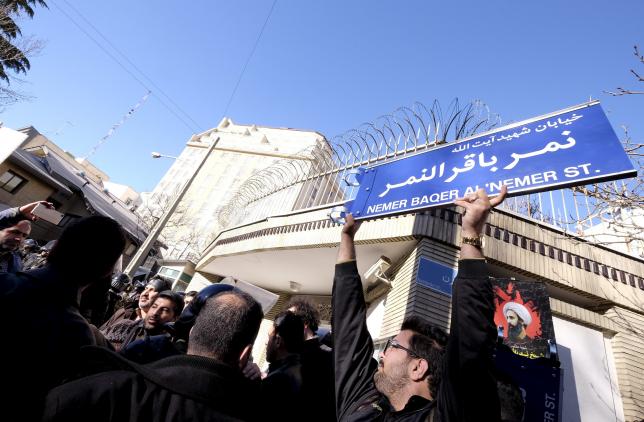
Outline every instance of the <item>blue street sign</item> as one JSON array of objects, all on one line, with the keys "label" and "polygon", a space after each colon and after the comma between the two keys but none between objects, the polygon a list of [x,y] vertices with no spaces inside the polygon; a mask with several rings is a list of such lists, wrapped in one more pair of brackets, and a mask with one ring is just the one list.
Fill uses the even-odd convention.
[{"label": "blue street sign", "polygon": [[510,195],[522,194],[635,176],[637,173],[598,102],[593,102],[514,124],[490,132],[382,164],[360,169],[355,177],[359,187],[356,198],[344,205],[357,219],[410,212],[451,203],[456,199],[484,187],[489,194],[497,194],[505,183]]},{"label": "blue street sign", "polygon": [[452,285],[458,271],[454,268],[435,262],[424,257],[420,257],[419,266],[417,273],[417,282],[422,285],[447,295],[451,296],[452,292]]}]

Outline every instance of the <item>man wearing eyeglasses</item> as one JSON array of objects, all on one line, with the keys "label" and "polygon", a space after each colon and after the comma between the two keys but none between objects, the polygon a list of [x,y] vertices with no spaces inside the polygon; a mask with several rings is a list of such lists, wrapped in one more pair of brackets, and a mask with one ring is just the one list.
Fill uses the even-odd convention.
[{"label": "man wearing eyeglasses", "polygon": [[453,284],[451,326],[451,335],[417,317],[406,318],[398,334],[388,341],[377,362],[373,358],[373,343],[366,326],[366,306],[361,282],[356,263],[354,239],[359,226],[350,214],[342,231],[333,287],[333,305],[334,357],[336,381],[336,406],[338,421],[498,421],[500,417],[496,383],[492,373],[493,364],[492,355],[496,334],[493,318],[494,311],[493,292],[482,250],[481,235],[490,210],[502,202],[507,192],[505,186],[497,197],[490,199],[483,189],[454,202],[465,209],[462,220],[462,240],[458,274]]}]

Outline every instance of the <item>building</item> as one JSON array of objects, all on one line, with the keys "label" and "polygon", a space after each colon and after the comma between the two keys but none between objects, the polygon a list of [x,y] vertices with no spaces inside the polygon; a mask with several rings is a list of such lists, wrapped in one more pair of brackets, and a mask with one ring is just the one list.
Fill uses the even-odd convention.
[{"label": "building", "polygon": [[127,265],[131,257],[148,234],[137,216],[127,204],[111,193],[103,184],[110,179],[107,175],[87,160],[77,158],[62,149],[32,127],[19,130],[27,136],[20,147],[15,150],[4,162],[0,163],[0,208],[5,209],[40,200],[46,200],[53,203],[58,211],[65,215],[57,226],[42,220],[33,223],[31,237],[43,243],[47,241],[57,239],[68,224],[79,218],[92,215],[102,215],[110,217],[119,222],[127,233],[128,241],[123,258],[123,265]]},{"label": "building", "polygon": [[644,209],[640,208],[616,208],[607,216],[603,217],[600,223],[590,228],[582,231],[584,238],[592,242],[606,245],[616,250],[642,258],[644,258]]},{"label": "building", "polygon": [[[494,276],[545,284],[548,293],[563,375],[562,421],[638,420],[644,417],[644,380],[641,376],[644,360],[644,262],[640,256],[592,242],[572,234],[566,224],[558,227],[556,218],[534,217],[516,212],[516,200],[507,200],[503,207],[491,215],[486,231],[488,240],[485,252]],[[210,243],[196,264],[195,283],[231,276],[278,294],[280,298],[264,320],[253,353],[260,365],[264,364],[264,345],[273,319],[291,297],[307,297],[319,305],[326,323],[330,320],[330,298],[340,227],[329,219],[344,198],[352,198],[351,171],[358,167],[395,158],[434,146],[430,139],[414,139],[413,129],[397,138],[411,140],[402,146],[386,139],[373,149],[369,136],[360,134],[344,144],[334,144],[329,160],[333,165],[301,170],[301,177],[283,176],[281,185],[265,190],[256,187],[273,183],[269,175],[289,166],[289,159],[276,162],[263,171],[263,176],[253,175],[215,214],[223,228]],[[451,295],[426,286],[422,267],[430,262],[451,269],[457,268],[460,233],[458,210],[447,208],[412,214],[374,219],[364,223],[357,237],[357,252],[368,304],[368,325],[377,349],[396,333],[405,316],[419,315],[448,330]],[[279,201],[286,192],[298,192],[294,202]],[[367,277],[375,265],[387,261],[375,277]],[[316,162],[326,159],[327,153],[316,156]],[[234,217],[230,210],[241,210]]]},{"label": "building", "polygon": [[124,204],[131,209],[136,209],[142,204],[142,200],[140,195],[133,188],[129,186],[108,181],[104,181],[103,186],[108,190],[111,195],[116,197]]},{"label": "building", "polygon": [[[228,118],[224,118],[217,127],[192,137],[171,167],[151,193],[143,195],[144,205],[138,210],[144,220],[155,222],[171,206],[172,201],[203,159],[210,145],[216,142],[216,146],[191,184],[162,233],[161,240],[167,247],[163,256],[169,259],[196,259],[223,226],[227,225],[231,218],[222,224],[222,218],[213,218],[222,204],[226,203],[252,175],[280,160],[287,159],[296,162],[299,167],[305,169],[312,168],[312,150],[326,147],[326,141],[320,133],[286,128],[272,128],[253,125],[236,125]],[[284,202],[284,209],[290,209],[288,202],[297,200],[295,196],[277,199]],[[249,210],[235,209],[231,214],[242,214]]]},{"label": "building", "polygon": [[[436,146],[439,138],[408,123],[355,131],[331,144],[315,132],[305,132],[311,137],[307,147],[283,154],[266,153],[264,162],[245,172],[239,166],[254,162],[258,147],[270,151],[274,137],[261,135],[267,128],[234,125],[226,118],[217,128],[194,137],[155,192],[169,191],[188,177],[190,171],[179,164],[182,159],[194,168],[199,151],[219,137],[229,140],[216,155],[225,162],[213,162],[184,199],[186,210],[194,216],[194,227],[207,228],[206,246],[197,263],[187,290],[196,290],[227,275],[278,294],[280,299],[265,317],[253,353],[260,366],[265,364],[264,347],[273,319],[292,297],[306,297],[319,306],[324,323],[330,323],[330,297],[340,226],[328,219],[356,191],[351,176],[358,167],[397,158]],[[513,198],[492,214],[485,231],[488,239],[485,252],[495,277],[511,277],[546,286],[563,373],[562,421],[629,421],[644,418],[644,380],[640,373],[644,365],[644,259],[625,250],[615,250],[570,233],[569,223],[559,224],[555,215],[566,215],[551,202],[541,210],[553,209],[553,216],[518,212],[521,201]],[[369,328],[377,350],[396,332],[405,316],[419,315],[448,330],[451,295],[426,286],[422,269],[429,262],[454,270],[458,265],[460,230],[458,209],[446,208],[406,215],[378,218],[364,223],[356,239],[359,269],[363,275]],[[522,202],[541,204],[542,197],[529,196]],[[233,181],[234,188],[224,190],[223,177]],[[573,204],[562,190],[562,206]]]},{"label": "building", "polygon": [[[505,210],[500,210],[491,216],[487,230],[488,240],[485,253],[492,265],[494,275],[546,283],[554,316],[555,331],[564,370],[564,420],[602,421],[609,420],[631,420],[642,417],[644,382],[638,369],[644,364],[644,277],[644,262],[640,259],[567,236],[560,230]],[[230,275],[280,294],[280,300],[265,322],[257,345],[263,345],[271,318],[290,297],[304,295],[328,306],[340,228],[328,219],[329,207],[288,213],[224,231],[218,236],[197,264],[197,271],[211,274]],[[376,345],[380,345],[397,332],[404,317],[417,314],[444,328],[449,326],[450,297],[418,283],[419,267],[424,259],[453,268],[457,267],[459,236],[458,217],[454,210],[444,209],[419,214],[376,219],[363,224],[357,238],[357,256],[362,275],[384,255],[393,263],[385,276],[392,282],[382,295],[370,295],[370,290],[378,285],[364,285],[370,302],[368,323]],[[254,356],[262,356],[259,348]]]}]

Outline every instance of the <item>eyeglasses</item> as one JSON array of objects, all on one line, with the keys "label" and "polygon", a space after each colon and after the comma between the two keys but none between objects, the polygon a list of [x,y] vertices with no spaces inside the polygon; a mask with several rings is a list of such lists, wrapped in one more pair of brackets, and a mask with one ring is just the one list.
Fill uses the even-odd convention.
[{"label": "eyeglasses", "polygon": [[423,358],[408,348],[405,347],[399,344],[395,339],[391,338],[390,338],[385,345],[384,349],[383,350],[383,354],[387,352],[387,350],[391,347],[393,348],[402,350],[406,352],[412,357],[420,359],[424,359]]}]

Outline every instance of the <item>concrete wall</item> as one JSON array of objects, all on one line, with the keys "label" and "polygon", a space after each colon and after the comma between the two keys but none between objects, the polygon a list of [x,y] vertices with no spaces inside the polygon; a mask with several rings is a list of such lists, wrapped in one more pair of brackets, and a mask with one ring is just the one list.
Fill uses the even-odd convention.
[{"label": "concrete wall", "polygon": [[[618,307],[613,307],[604,314],[618,327],[618,331],[611,341],[613,352],[626,419],[628,421],[644,419],[644,315]],[[644,304],[639,304],[644,308]]]}]

